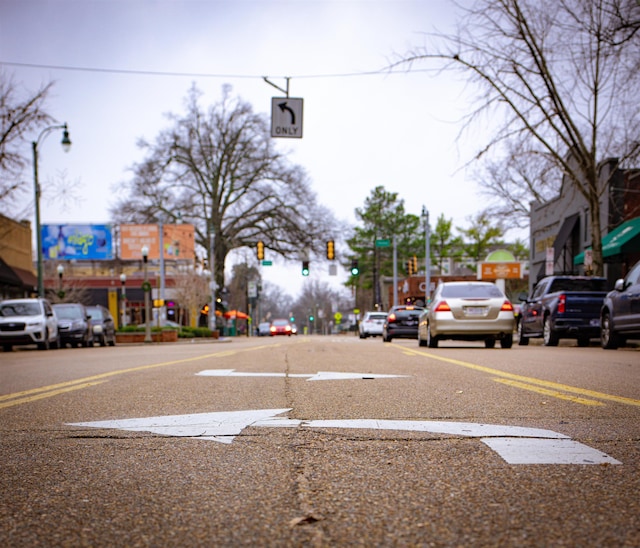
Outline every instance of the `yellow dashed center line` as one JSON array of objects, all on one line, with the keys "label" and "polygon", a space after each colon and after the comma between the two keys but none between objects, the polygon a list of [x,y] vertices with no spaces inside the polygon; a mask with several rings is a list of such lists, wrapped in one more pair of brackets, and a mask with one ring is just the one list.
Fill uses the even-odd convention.
[{"label": "yellow dashed center line", "polygon": [[578,397],[567,396],[561,394],[564,392],[601,400],[609,401],[625,405],[640,406],[640,400],[619,396],[612,395],[604,393],[563,384],[505,372],[492,368],[472,363],[445,357],[418,350],[404,348],[403,351],[440,361],[479,371],[498,377],[496,381],[523,389],[532,390],[550,396],[568,400],[585,405],[604,405],[600,402],[596,402]]},{"label": "yellow dashed center line", "polygon": [[32,389],[0,396],[0,409],[31,402],[73,391],[90,387],[104,382],[109,378],[118,375],[142,371],[149,369],[215,358],[228,357],[243,352],[261,350],[280,345],[272,344],[227,351],[229,350],[194,357],[140,366],[108,372],[84,378]]}]

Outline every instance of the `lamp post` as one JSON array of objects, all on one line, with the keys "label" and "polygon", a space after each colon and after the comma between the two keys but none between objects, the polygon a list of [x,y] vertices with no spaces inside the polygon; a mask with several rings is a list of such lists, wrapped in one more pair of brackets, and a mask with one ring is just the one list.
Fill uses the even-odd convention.
[{"label": "lamp post", "polygon": [[148,279],[148,257],[149,249],[146,245],[142,247],[141,252],[143,257],[144,269],[144,280],[143,284],[145,315],[145,334],[144,343],[152,342],[151,331],[150,304],[150,285]]},{"label": "lamp post", "polygon": [[126,325],[126,286],[125,288],[126,280],[126,273],[120,274],[121,290],[121,302],[122,300],[121,308],[121,312],[122,318],[121,322],[123,327],[127,326]]},{"label": "lamp post", "polygon": [[64,151],[68,152],[71,146],[67,124],[57,125],[50,126],[42,130],[36,141],[32,141],[34,180],[35,217],[37,248],[37,264],[38,296],[44,299],[43,259],[42,250],[42,239],[40,221],[40,188],[38,176],[38,146],[50,132],[59,129],[63,129],[63,136],[61,142]]},{"label": "lamp post", "polygon": [[64,267],[62,264],[58,264],[57,268],[58,280],[58,296],[61,300],[64,296],[63,287],[63,281]]},{"label": "lamp post", "polygon": [[423,206],[421,215],[424,221],[425,227],[425,308],[430,304],[430,286],[431,282],[430,275],[430,236],[429,215],[429,211]]}]

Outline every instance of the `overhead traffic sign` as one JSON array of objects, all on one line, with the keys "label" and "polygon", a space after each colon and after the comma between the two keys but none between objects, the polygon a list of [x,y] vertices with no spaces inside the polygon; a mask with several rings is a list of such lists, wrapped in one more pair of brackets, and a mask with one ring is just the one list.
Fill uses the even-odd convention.
[{"label": "overhead traffic sign", "polygon": [[272,97],[272,112],[271,137],[294,138],[302,138],[303,106],[303,98],[276,97]]}]

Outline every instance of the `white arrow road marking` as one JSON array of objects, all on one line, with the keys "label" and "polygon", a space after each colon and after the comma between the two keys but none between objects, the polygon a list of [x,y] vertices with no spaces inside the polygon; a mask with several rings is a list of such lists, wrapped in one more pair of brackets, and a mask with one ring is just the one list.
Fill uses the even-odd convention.
[{"label": "white arrow road marking", "polygon": [[189,437],[230,444],[246,427],[295,427],[394,430],[428,432],[478,438],[510,464],[621,464],[620,462],[597,450],[570,439],[565,435],[550,430],[510,426],[452,422],[361,419],[345,420],[300,420],[277,416],[292,409],[267,409],[230,412],[219,412],[79,423],[67,423],[72,426],[147,432],[169,436]]},{"label": "white arrow road marking", "polygon": [[201,376],[223,376],[246,377],[276,377],[305,378],[309,381],[332,380],[367,379],[390,378],[408,377],[404,375],[395,375],[356,373],[326,372],[322,371],[312,374],[267,373],[237,372],[233,369],[217,369],[213,370],[205,370],[195,374]]}]

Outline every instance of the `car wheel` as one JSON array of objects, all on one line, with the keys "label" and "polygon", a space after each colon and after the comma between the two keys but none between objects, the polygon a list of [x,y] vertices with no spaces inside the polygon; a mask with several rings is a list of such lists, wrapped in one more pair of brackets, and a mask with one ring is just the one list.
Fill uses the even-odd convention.
[{"label": "car wheel", "polygon": [[108,341],[108,345],[114,347],[112,346],[116,346],[116,340],[115,333],[112,338]]},{"label": "car wheel", "polygon": [[10,344],[3,344],[3,351],[6,352],[11,352],[12,350],[12,345]]},{"label": "car wheel", "polygon": [[418,342],[420,347],[424,347],[428,346],[428,341],[424,339],[421,338],[419,334],[418,337]]},{"label": "car wheel", "polygon": [[508,349],[512,347],[513,343],[513,336],[512,334],[508,334],[503,337],[500,342],[501,348],[506,349]]},{"label": "car wheel", "polygon": [[107,335],[103,334],[99,337],[99,345],[102,347],[106,346],[107,341],[106,340],[106,336]]},{"label": "car wheel", "polygon": [[524,331],[524,327],[523,322],[521,319],[518,326],[518,333],[519,337],[518,344],[522,346],[525,346],[529,344],[529,338],[525,336]]},{"label": "car wheel", "polygon": [[602,316],[601,323],[601,345],[603,349],[617,349],[620,343],[619,337],[615,333],[612,328],[610,315],[608,312],[604,312]]},{"label": "car wheel", "polygon": [[384,334],[382,336],[383,342],[390,342],[392,341],[392,337],[387,334],[382,333]]},{"label": "car wheel", "polygon": [[50,349],[50,345],[49,334],[48,330],[45,330],[43,341],[44,342],[38,343],[38,349],[41,350],[48,350]]},{"label": "car wheel", "polygon": [[495,348],[496,343],[496,339],[493,337],[491,337],[484,340],[485,348],[486,348],[490,349]]},{"label": "car wheel", "polygon": [[428,325],[427,330],[427,344],[429,348],[437,348],[438,346],[438,341],[437,337],[434,337],[431,333],[430,327]]},{"label": "car wheel", "polygon": [[557,346],[559,341],[557,334],[553,331],[550,317],[546,316],[544,320],[543,331],[543,340],[545,346]]}]

